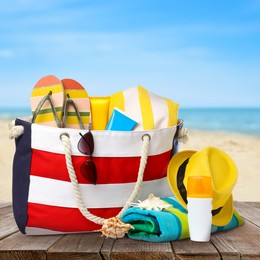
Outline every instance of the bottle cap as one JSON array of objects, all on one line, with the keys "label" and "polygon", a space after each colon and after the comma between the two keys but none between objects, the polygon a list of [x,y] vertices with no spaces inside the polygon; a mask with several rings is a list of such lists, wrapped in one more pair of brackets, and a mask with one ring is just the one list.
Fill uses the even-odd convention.
[{"label": "bottle cap", "polygon": [[190,176],[189,178],[188,176],[187,191],[187,197],[194,198],[212,198],[212,186],[211,177],[209,176]]}]

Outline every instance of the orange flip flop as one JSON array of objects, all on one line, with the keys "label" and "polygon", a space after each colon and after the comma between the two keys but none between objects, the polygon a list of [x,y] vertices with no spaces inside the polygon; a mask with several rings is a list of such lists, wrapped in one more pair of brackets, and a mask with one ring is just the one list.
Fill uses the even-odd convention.
[{"label": "orange flip flop", "polygon": [[61,127],[62,125],[61,121],[64,99],[64,91],[63,86],[60,80],[56,77],[52,75],[48,75],[39,80],[34,87],[32,91],[31,98],[31,107],[33,116],[32,119],[32,123],[41,124],[56,127]]},{"label": "orange flip flop", "polygon": [[88,94],[82,85],[76,81],[72,79],[63,79],[62,82],[64,90],[65,96],[65,100],[63,112],[63,127],[79,129],[90,129],[91,120],[90,105],[90,100]]}]

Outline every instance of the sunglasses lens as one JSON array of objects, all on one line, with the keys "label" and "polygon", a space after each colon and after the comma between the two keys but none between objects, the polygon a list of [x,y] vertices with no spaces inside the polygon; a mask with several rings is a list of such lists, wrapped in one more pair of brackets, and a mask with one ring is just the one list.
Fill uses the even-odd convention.
[{"label": "sunglasses lens", "polygon": [[93,153],[94,149],[94,142],[92,133],[90,131],[86,133],[87,134],[82,135],[82,137],[79,142],[78,145],[78,149],[81,153],[85,154],[90,155]]},{"label": "sunglasses lens", "polygon": [[95,164],[92,160],[88,160],[88,161],[82,164],[80,168],[81,173],[84,178],[89,182],[93,184],[96,184],[97,180],[97,172]]}]

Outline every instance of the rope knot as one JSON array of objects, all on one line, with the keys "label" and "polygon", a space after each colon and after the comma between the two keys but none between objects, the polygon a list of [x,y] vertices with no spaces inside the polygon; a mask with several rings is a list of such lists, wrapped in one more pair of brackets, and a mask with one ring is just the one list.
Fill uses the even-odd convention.
[{"label": "rope knot", "polygon": [[127,224],[122,221],[121,220],[120,218],[116,217],[111,217],[113,218],[106,219],[103,221],[103,225],[101,229],[99,231],[103,232],[102,233],[102,236],[105,236],[107,239],[108,237],[115,238],[123,238],[127,232],[131,229],[135,229],[134,228],[131,224]]},{"label": "rope knot", "polygon": [[15,121],[14,120],[12,121],[8,124],[9,134],[9,138],[12,139],[17,138],[22,135],[24,131],[24,127],[20,125],[15,125]]},{"label": "rope knot", "polygon": [[188,129],[186,128],[181,128],[178,133],[178,137],[177,137],[179,141],[179,142],[184,143],[184,144],[188,142],[189,138],[188,133]]}]

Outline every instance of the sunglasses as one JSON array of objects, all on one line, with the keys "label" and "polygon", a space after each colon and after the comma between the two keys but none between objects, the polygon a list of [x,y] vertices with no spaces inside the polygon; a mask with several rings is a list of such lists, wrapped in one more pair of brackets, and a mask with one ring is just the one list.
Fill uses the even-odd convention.
[{"label": "sunglasses", "polygon": [[93,160],[92,156],[94,149],[94,140],[91,131],[88,131],[87,133],[83,135],[80,133],[81,138],[78,143],[78,150],[82,153],[89,156],[89,159],[81,165],[80,170],[81,173],[84,178],[91,183],[95,185],[96,185],[97,179],[97,173],[96,166]]}]

